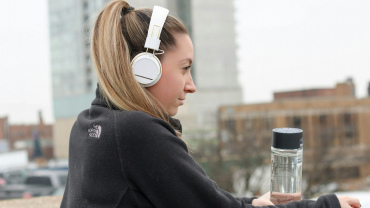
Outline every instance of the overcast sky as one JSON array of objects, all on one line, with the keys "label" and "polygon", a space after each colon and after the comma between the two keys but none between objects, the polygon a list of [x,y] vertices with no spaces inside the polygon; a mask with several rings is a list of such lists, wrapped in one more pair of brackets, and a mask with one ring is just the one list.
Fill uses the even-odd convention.
[{"label": "overcast sky", "polygon": [[[347,1],[333,0],[312,0],[308,1],[298,0],[235,0],[237,30],[239,80],[244,92],[244,102],[249,103],[271,102],[274,91],[294,90],[326,87],[331,88],[338,82],[344,81],[348,77],[352,77],[356,85],[356,97],[365,97],[370,75],[370,1],[366,0]],[[42,110],[45,119],[48,123],[53,122],[51,90],[47,9],[47,0],[38,0],[34,1],[24,0],[0,0],[0,117],[7,115],[12,123],[27,123],[38,122],[37,111]]]},{"label": "overcast sky", "polygon": [[260,1],[242,0],[236,0],[236,16],[239,48],[238,53],[240,74],[239,78],[244,90],[244,101],[251,103],[272,101],[274,91],[298,90],[302,89],[334,87],[336,83],[345,81],[348,77],[352,77],[356,86],[356,96],[360,98],[365,97],[370,77],[370,1],[366,0],[308,0],[264,0]]},{"label": "overcast sky", "polygon": [[51,77],[49,59],[48,18],[47,11],[47,0],[38,0],[34,1],[26,0],[0,0],[0,117],[7,115],[11,123],[30,123],[38,121],[38,110],[42,111],[46,122],[53,122],[51,96]]}]

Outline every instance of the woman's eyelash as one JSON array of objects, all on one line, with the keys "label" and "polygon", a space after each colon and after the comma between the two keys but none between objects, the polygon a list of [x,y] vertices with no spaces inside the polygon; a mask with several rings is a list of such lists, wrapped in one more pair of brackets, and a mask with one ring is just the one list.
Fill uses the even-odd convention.
[{"label": "woman's eyelash", "polygon": [[191,66],[187,66],[182,69],[187,70],[191,68]]}]

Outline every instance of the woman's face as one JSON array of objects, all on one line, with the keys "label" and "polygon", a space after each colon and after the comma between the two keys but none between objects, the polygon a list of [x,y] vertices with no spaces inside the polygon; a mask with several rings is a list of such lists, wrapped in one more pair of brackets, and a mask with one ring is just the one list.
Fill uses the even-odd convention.
[{"label": "woman's face", "polygon": [[187,93],[194,93],[196,89],[191,76],[190,69],[193,59],[193,47],[192,42],[190,38],[187,34],[175,34],[176,43],[176,47],[170,51],[165,51],[165,52],[161,61],[162,67],[162,75],[160,79],[156,84],[152,86],[147,88],[148,91],[161,102],[161,103],[167,110],[170,116],[176,115],[178,111],[178,107],[184,104],[185,99]]}]

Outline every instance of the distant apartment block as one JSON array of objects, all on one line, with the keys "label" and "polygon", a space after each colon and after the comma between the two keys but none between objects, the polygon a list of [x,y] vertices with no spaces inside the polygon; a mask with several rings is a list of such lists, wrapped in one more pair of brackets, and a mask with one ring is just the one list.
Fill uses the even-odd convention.
[{"label": "distant apartment block", "polygon": [[253,155],[253,151],[262,152],[266,164],[270,164],[270,151],[273,128],[292,127],[303,129],[304,157],[303,170],[307,172],[318,169],[324,170],[326,176],[339,180],[341,189],[346,190],[360,189],[368,186],[366,181],[370,181],[370,97],[360,99],[356,99],[353,92],[354,84],[349,80],[344,83],[338,83],[334,89],[317,89],[283,92],[275,93],[273,102],[260,104],[223,106],[219,110],[219,142],[223,157],[238,157],[237,153],[244,144],[255,147],[249,154]]}]

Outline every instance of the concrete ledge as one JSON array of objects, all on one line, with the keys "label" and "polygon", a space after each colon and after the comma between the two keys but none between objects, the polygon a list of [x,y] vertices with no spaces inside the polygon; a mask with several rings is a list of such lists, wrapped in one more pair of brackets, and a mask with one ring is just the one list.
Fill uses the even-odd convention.
[{"label": "concrete ledge", "polygon": [[36,197],[28,199],[16,199],[0,201],[0,207],[3,208],[59,208],[62,200],[62,196],[47,196],[43,197]]}]

